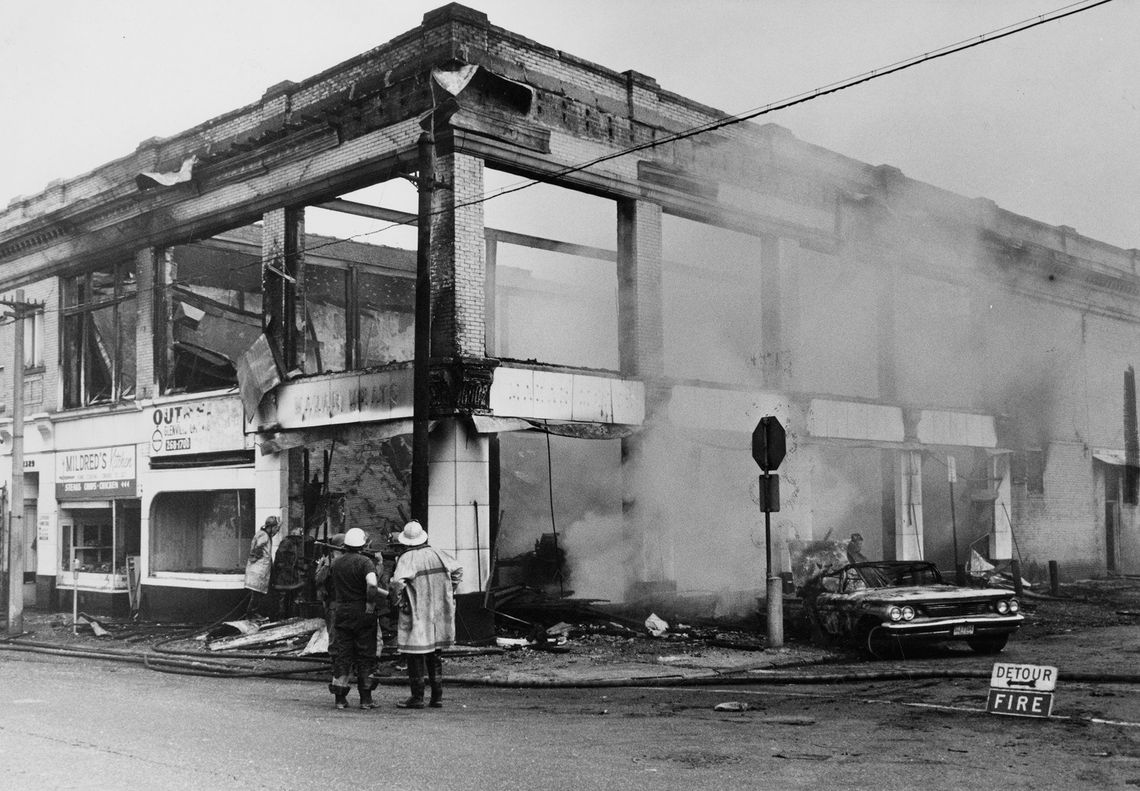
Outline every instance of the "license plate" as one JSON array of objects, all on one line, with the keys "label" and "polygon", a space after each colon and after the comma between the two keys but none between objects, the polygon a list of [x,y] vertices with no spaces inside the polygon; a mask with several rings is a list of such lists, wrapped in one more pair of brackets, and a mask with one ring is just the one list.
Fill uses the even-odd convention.
[{"label": "license plate", "polygon": [[958,637],[963,636],[972,636],[974,633],[974,624],[963,624],[961,625],[955,625],[952,629],[952,636]]}]

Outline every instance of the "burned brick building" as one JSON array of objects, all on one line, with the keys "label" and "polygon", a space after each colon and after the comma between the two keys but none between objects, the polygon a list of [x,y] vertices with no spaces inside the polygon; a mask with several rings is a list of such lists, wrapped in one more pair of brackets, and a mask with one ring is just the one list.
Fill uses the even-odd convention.
[{"label": "burned brick building", "polygon": [[[26,603],[117,612],[133,607],[152,617],[223,612],[242,597],[242,567],[253,530],[271,513],[305,535],[359,525],[379,540],[413,514],[416,420],[428,428],[424,517],[434,544],[455,554],[467,572],[460,592],[476,610],[490,581],[519,573],[517,559],[551,544],[566,559],[555,586],[559,594],[725,618],[752,611],[765,588],[765,531],[748,439],[760,416],[775,415],[789,431],[779,512],[772,515],[772,558],[787,571],[796,546],[862,533],[869,557],[931,559],[948,571],[974,551],[994,561],[1016,558],[1031,579],[1052,559],[1070,576],[1140,571],[1135,504],[1135,395],[1130,376],[1140,348],[1139,255],[1001,209],[814,146],[778,126],[726,122],[727,115],[670,92],[642,73],[612,71],[494,26],[482,13],[453,3],[425,15],[421,27],[306,80],[272,85],[259,100],[10,203],[0,215],[0,288],[40,308],[24,315],[23,467]],[[0,435],[11,481],[13,377],[4,376]],[[414,409],[417,363],[430,384],[426,413]],[[0,360],[14,355],[12,325],[0,329]]]}]

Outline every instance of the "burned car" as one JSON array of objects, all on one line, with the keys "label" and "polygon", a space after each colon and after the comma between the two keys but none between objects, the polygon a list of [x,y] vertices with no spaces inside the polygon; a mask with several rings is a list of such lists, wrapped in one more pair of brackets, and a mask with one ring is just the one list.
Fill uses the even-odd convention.
[{"label": "burned car", "polygon": [[852,642],[867,655],[878,658],[901,653],[908,644],[964,641],[973,651],[984,654],[996,654],[1004,648],[1010,635],[1017,631],[1023,620],[1018,602],[1011,591],[997,588],[965,588],[945,583],[935,564],[923,561],[875,561],[845,564],[814,575],[801,590],[805,613],[817,634],[829,639]]}]

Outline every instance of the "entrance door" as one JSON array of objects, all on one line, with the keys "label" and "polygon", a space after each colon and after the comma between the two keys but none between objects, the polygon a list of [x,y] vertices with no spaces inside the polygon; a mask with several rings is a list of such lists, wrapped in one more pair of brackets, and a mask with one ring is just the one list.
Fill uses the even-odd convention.
[{"label": "entrance door", "polygon": [[34,607],[36,603],[37,535],[37,524],[38,514],[36,500],[25,501],[24,510],[24,526],[25,536],[24,545],[25,553],[23,595],[23,601],[24,607]]}]

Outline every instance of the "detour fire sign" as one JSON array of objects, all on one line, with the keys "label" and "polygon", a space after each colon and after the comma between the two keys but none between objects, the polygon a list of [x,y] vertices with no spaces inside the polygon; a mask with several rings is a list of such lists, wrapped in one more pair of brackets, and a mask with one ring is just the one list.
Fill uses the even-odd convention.
[{"label": "detour fire sign", "polygon": [[1058,672],[1057,667],[1036,665],[995,663],[991,675],[991,683],[987,703],[987,713],[1046,718],[1050,716]]}]

